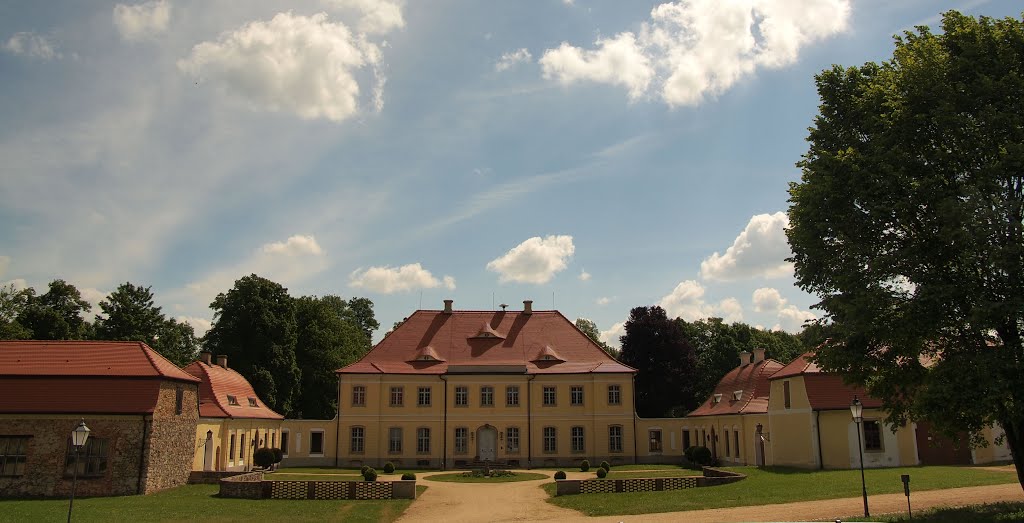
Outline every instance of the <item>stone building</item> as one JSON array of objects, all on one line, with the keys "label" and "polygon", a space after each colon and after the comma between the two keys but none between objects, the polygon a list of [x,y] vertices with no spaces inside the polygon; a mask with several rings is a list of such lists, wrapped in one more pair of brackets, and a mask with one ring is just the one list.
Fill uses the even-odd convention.
[{"label": "stone building", "polygon": [[[84,496],[143,494],[186,484],[192,460],[198,415],[199,380],[174,365],[143,343],[95,341],[0,341],[0,497],[68,496],[71,489],[73,466],[78,468],[77,494]],[[69,433],[83,420],[92,432],[76,463]]]}]

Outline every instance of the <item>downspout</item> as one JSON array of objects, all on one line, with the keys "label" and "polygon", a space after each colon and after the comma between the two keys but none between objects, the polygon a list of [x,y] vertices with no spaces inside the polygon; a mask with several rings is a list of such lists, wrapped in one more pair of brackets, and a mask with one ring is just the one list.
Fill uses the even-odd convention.
[{"label": "downspout", "polygon": [[538,376],[535,374],[530,376],[527,382],[527,421],[528,425],[527,430],[527,444],[528,450],[527,469],[532,469],[532,388],[532,381]]},{"label": "downspout", "polygon": [[342,404],[341,391],[341,375],[338,376],[337,394],[338,402],[336,412],[336,418],[337,422],[336,425],[335,464],[336,468],[340,466],[340,422]]},{"label": "downspout", "polygon": [[634,464],[638,463],[637,430],[636,424],[637,425],[636,397],[635,382],[636,375],[632,374],[631,378],[632,382],[632,389],[631,393],[633,397],[634,408],[633,411],[633,436],[634,450],[633,454],[634,460]]},{"label": "downspout", "polygon": [[442,471],[446,470],[447,458],[447,410],[448,406],[447,399],[448,384],[446,375],[439,375],[439,379],[444,382],[443,389],[444,390],[443,397],[443,409],[442,432],[442,440],[443,444],[442,449],[441,469]]},{"label": "downspout", "polygon": [[137,481],[137,494],[143,494],[143,477],[144,473],[146,448],[148,440],[148,435],[150,423],[150,419],[145,414],[141,416],[143,421],[142,440],[140,447],[139,466],[138,465],[139,471]]},{"label": "downspout", "polygon": [[822,448],[821,441],[820,411],[815,410],[816,432],[818,449],[819,471],[824,469]]}]

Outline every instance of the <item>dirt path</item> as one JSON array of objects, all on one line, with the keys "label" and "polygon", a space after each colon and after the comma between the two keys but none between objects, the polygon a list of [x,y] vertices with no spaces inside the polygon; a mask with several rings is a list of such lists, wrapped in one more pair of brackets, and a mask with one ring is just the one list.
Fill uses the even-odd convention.
[{"label": "dirt path", "polygon": [[[769,505],[652,514],[587,517],[576,511],[555,506],[546,502],[547,494],[539,487],[550,479],[493,484],[423,481],[429,488],[412,505],[397,522],[402,523],[427,522],[466,522],[557,521],[571,523],[667,522],[686,521],[690,523],[748,521],[796,521],[829,520],[862,514],[863,503],[860,497]],[[912,492],[911,501],[914,511],[941,506],[955,506],[1006,501],[1024,501],[1024,493],[1018,483],[1004,485]],[[872,515],[906,512],[906,497],[901,493],[868,496]],[[593,477],[590,473],[569,472],[567,477]],[[438,473],[421,475],[425,478]],[[550,474],[546,471],[530,471]]]}]

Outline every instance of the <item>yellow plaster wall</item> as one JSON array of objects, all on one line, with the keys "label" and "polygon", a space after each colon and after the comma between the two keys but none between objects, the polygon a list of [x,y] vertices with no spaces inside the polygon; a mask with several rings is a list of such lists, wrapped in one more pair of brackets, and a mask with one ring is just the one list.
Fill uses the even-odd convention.
[{"label": "yellow plaster wall", "polygon": [[972,456],[974,464],[984,464],[996,462],[1012,461],[1012,456],[1005,440],[998,444],[994,443],[1004,432],[1001,426],[997,425],[986,427],[981,433],[988,443],[986,447],[975,448],[972,452]]},{"label": "yellow plaster wall", "polygon": [[[815,430],[815,416],[811,410],[803,377],[799,377],[771,381],[769,394],[768,421],[763,430],[768,433],[770,445],[766,443],[766,448],[771,447],[771,460],[765,464],[809,468],[818,468],[817,440]],[[786,408],[784,398],[784,383],[790,383],[790,407]]]},{"label": "yellow plaster wall", "polygon": [[[213,454],[217,464],[214,470],[247,470],[253,466],[252,457],[256,447],[276,447],[280,445],[282,420],[231,418],[200,418],[197,428],[195,453],[192,470],[202,471],[204,464],[206,432],[212,430],[215,446]],[[235,440],[235,451],[234,458],[230,455],[232,436]],[[244,456],[241,442],[245,441]],[[218,458],[217,449],[221,452]],[[251,443],[256,442],[255,448]]]},{"label": "yellow plaster wall", "polygon": [[[287,448],[281,447],[286,455],[280,466],[333,466],[336,462],[337,430],[338,418],[328,420],[301,420],[287,419],[282,422],[278,439],[280,443],[284,433],[287,433]],[[313,432],[323,432],[323,452],[315,454],[310,452]]]}]

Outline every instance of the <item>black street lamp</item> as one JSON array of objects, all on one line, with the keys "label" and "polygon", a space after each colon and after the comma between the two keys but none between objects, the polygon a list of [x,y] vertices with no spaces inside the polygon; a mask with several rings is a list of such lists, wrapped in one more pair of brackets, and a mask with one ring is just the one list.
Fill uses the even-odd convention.
[{"label": "black street lamp", "polygon": [[76,487],[79,451],[86,443],[90,434],[90,430],[82,419],[78,425],[71,433],[71,442],[74,448],[73,481],[68,514],[68,523],[71,523],[71,518]]},{"label": "black street lamp", "polygon": [[864,518],[870,517],[869,512],[864,471],[863,449],[861,437],[861,424],[863,420],[863,406],[856,394],[850,408],[853,420],[857,425],[858,450],[860,459],[860,466],[862,481],[862,490],[864,509]]}]

